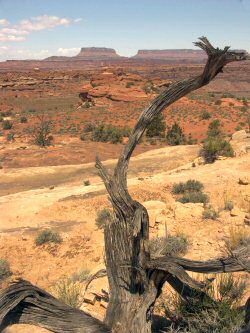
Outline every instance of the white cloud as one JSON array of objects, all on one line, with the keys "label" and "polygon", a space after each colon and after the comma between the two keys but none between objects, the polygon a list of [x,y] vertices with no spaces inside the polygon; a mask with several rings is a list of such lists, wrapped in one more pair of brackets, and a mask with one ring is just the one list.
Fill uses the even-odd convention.
[{"label": "white cloud", "polygon": [[8,20],[6,19],[0,19],[0,25],[3,26],[8,26],[10,24]]},{"label": "white cloud", "polygon": [[80,52],[80,48],[59,48],[57,51],[57,55],[66,56],[73,56]]},{"label": "white cloud", "polygon": [[25,39],[26,38],[22,36],[18,36],[6,34],[1,33],[1,30],[0,33],[0,42],[11,42],[24,41]]},{"label": "white cloud", "polygon": [[43,59],[49,56],[50,56],[50,54],[49,50],[43,50],[33,51],[25,49],[16,49],[11,47],[5,46],[0,46],[0,59],[4,60],[7,59],[18,59],[22,60],[29,59]]},{"label": "white cloud", "polygon": [[[83,19],[79,18],[73,19],[65,18],[61,18],[57,16],[42,15],[40,16],[34,17],[30,19],[22,20],[17,24],[11,27],[5,28],[0,29],[0,42],[12,42],[23,41],[27,38],[25,37],[31,33],[44,30],[50,30],[56,27],[62,26],[66,27],[72,24],[78,23]],[[0,19],[0,25],[5,26],[9,25],[9,22],[5,19]]]},{"label": "white cloud", "polygon": [[60,18],[56,16],[43,15],[41,16],[35,17],[29,20],[23,20],[16,26],[20,29],[31,32],[35,31],[39,31],[47,29],[52,29],[58,26],[69,26],[73,21],[67,18]]}]

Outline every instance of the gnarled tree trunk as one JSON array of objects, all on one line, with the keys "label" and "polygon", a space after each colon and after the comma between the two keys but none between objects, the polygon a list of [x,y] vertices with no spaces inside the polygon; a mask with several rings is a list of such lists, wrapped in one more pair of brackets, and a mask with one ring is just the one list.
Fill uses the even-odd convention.
[{"label": "gnarled tree trunk", "polygon": [[209,83],[223,68],[228,62],[250,59],[248,54],[244,52],[231,52],[227,46],[224,50],[215,49],[206,38],[202,37],[196,45],[204,50],[208,55],[208,59],[202,74],[196,77],[174,83],[157,97],[148,108],[143,111],[126,146],[119,159],[113,175],[109,174],[97,157],[96,164],[113,206],[114,212],[112,219],[105,229],[105,246],[107,273],[110,287],[110,299],[104,325],[80,311],[71,309],[57,301],[50,295],[28,284],[28,290],[22,288],[26,282],[19,281],[0,295],[0,327],[4,327],[11,323],[32,323],[47,328],[56,333],[104,332],[123,333],[150,333],[154,306],[156,300],[161,293],[162,285],[167,282],[186,299],[192,296],[194,291],[202,297],[208,297],[203,291],[204,283],[196,281],[189,276],[186,271],[205,273],[231,272],[238,271],[250,271],[250,247],[243,248],[231,254],[230,258],[222,258],[203,262],[171,257],[151,258],[149,250],[149,218],[146,209],[139,203],[131,198],[127,186],[127,171],[130,158],[138,142],[153,119],[172,103],[189,93]]}]

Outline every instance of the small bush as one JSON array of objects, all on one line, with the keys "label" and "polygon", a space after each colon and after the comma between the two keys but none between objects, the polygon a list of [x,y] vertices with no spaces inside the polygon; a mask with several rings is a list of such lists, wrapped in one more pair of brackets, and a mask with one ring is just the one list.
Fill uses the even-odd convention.
[{"label": "small bush", "polygon": [[166,137],[167,139],[168,144],[173,146],[176,145],[181,145],[186,143],[186,141],[185,136],[181,127],[176,123],[174,123],[172,127],[168,129]]},{"label": "small bush", "polygon": [[90,270],[88,269],[83,269],[75,273],[71,276],[70,281],[75,283],[76,282],[83,282],[87,280],[90,276]]},{"label": "small bush", "polygon": [[123,136],[122,134],[122,130],[116,127],[115,127],[110,124],[106,126],[105,124],[101,124],[94,129],[92,133],[92,140],[98,142],[110,142],[115,144],[117,143],[121,143],[122,141]]},{"label": "small bush", "polygon": [[146,136],[149,137],[153,137],[157,136],[157,137],[161,136],[161,137],[165,135],[166,127],[165,119],[164,118],[163,114],[159,114],[156,118],[154,118],[150,125],[149,124],[148,128],[146,132]]},{"label": "small bush", "polygon": [[220,100],[216,100],[215,103],[215,105],[221,105],[222,103],[222,101]]},{"label": "small bush", "polygon": [[87,123],[84,127],[83,131],[85,132],[83,133],[88,133],[92,132],[95,128],[95,125],[91,123]]},{"label": "small bush", "polygon": [[232,201],[228,200],[226,200],[224,204],[224,210],[226,210],[231,211],[234,207],[234,203]]},{"label": "small bush", "polygon": [[20,118],[20,123],[27,123],[28,121],[27,117],[23,116]]},{"label": "small bush", "polygon": [[209,197],[205,193],[199,192],[188,192],[181,197],[176,200],[184,204],[185,203],[201,203],[205,204],[209,201]]},{"label": "small bush", "polygon": [[218,157],[219,156],[232,157],[234,156],[234,152],[232,147],[230,143],[224,139],[220,137],[210,137],[204,141],[203,147],[201,151],[201,155],[204,159],[206,164],[207,163],[213,163]]},{"label": "small bush", "polygon": [[65,279],[67,280],[62,280],[57,283],[53,286],[52,291],[53,295],[62,302],[74,308],[79,308],[81,304],[80,300],[81,290],[81,286],[77,283],[74,282],[69,279]]},{"label": "small bush", "polygon": [[3,120],[2,123],[2,128],[5,130],[10,130],[13,126],[12,122],[8,120]]},{"label": "small bush", "polygon": [[240,228],[232,227],[229,232],[229,237],[226,242],[226,250],[228,250],[230,252],[242,246],[250,245],[250,233],[245,230],[244,228]]},{"label": "small bush", "polygon": [[189,242],[186,236],[182,234],[176,236],[170,235],[166,238],[167,237],[161,237],[153,238],[150,240],[150,244],[149,246],[151,255],[155,256],[166,255],[174,255],[172,256],[184,255],[186,254],[189,246]]},{"label": "small bush", "polygon": [[203,120],[207,120],[211,118],[211,114],[207,111],[205,109],[202,113],[201,119],[202,118]]},{"label": "small bush", "polygon": [[10,266],[9,262],[5,259],[0,258],[0,280],[1,280],[7,277],[11,274],[10,267]]},{"label": "small bush", "polygon": [[104,229],[106,225],[112,218],[112,214],[110,210],[108,209],[103,209],[97,213],[96,222],[96,226],[97,224],[98,229]]},{"label": "small bush", "polygon": [[216,220],[219,216],[219,212],[214,209],[213,207],[208,207],[210,208],[207,208],[204,210],[202,215],[203,219],[207,219]]},{"label": "small bush", "polygon": [[239,332],[240,327],[244,324],[244,312],[240,304],[246,291],[246,282],[242,279],[234,278],[232,274],[226,275],[218,275],[213,284],[210,285],[206,291],[210,297],[202,297],[198,294],[185,300],[175,293],[165,301],[163,303],[163,309],[165,308],[166,317],[171,320],[174,316],[177,320],[175,323],[175,330],[170,332],[188,333],[232,333]]},{"label": "small bush", "polygon": [[84,180],[83,184],[85,185],[83,186],[90,186],[90,181],[88,180]]},{"label": "small bush", "polygon": [[134,86],[134,82],[127,82],[126,84],[126,88],[130,88],[130,87]]},{"label": "small bush", "polygon": [[35,240],[35,244],[38,246],[42,245],[46,243],[62,243],[62,239],[58,232],[57,232],[50,230],[44,230],[40,232],[39,233]]},{"label": "small bush", "polygon": [[216,137],[221,136],[222,132],[221,131],[221,123],[219,119],[216,119],[212,121],[209,125],[207,135],[209,137]]},{"label": "small bush", "polygon": [[181,182],[173,185],[172,192],[175,194],[182,194],[186,192],[190,192],[201,191],[204,187],[204,185],[200,182],[199,181],[190,179],[186,182],[185,183]]}]

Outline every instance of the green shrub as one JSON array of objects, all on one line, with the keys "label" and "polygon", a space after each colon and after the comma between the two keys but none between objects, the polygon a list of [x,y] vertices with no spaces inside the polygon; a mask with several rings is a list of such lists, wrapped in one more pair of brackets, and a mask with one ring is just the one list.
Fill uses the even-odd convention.
[{"label": "green shrub", "polygon": [[13,123],[11,121],[7,120],[3,120],[2,123],[2,128],[5,130],[9,130],[13,127]]},{"label": "green shrub", "polygon": [[58,282],[53,286],[52,291],[53,295],[62,302],[74,308],[79,308],[81,305],[80,299],[81,293],[81,286],[77,283],[74,282],[69,279],[65,279]]},{"label": "green shrub", "polygon": [[203,110],[202,113],[202,117],[200,117],[204,120],[207,120],[211,118],[211,116],[210,112],[206,111],[208,110]]},{"label": "green shrub", "polygon": [[161,136],[161,137],[165,135],[166,127],[166,125],[164,117],[162,113],[161,113],[155,118],[154,118],[150,125],[148,127],[146,132],[146,136],[149,137],[153,137],[157,136],[157,137]]},{"label": "green shrub", "polygon": [[0,122],[3,122],[3,118],[4,117],[0,116]]},{"label": "green shrub", "polygon": [[115,144],[117,143],[121,143],[123,138],[122,131],[122,130],[118,128],[113,126],[110,124],[106,126],[105,124],[101,124],[94,129],[92,133],[92,140],[98,142],[110,142]]},{"label": "green shrub", "polygon": [[165,310],[166,317],[171,320],[173,318],[179,318],[175,323],[176,332],[183,333],[232,333],[239,332],[240,327],[244,324],[244,310],[239,306],[246,291],[246,282],[238,277],[234,278],[231,274],[217,276],[215,281],[206,290],[209,296],[210,297],[202,297],[198,294],[185,300],[180,295],[174,294],[167,299],[167,302],[163,301],[163,307]]},{"label": "green shrub", "polygon": [[203,219],[207,219],[216,220],[219,216],[219,212],[217,211],[212,207],[207,207],[209,208],[205,208],[205,210],[204,210],[202,215]]},{"label": "green shrub", "polygon": [[204,187],[204,185],[200,182],[199,181],[190,179],[186,183],[182,182],[174,184],[172,189],[172,193],[177,194],[183,194],[186,192],[194,192],[201,191]]},{"label": "green shrub", "polygon": [[173,146],[176,145],[181,145],[186,143],[185,135],[184,135],[183,131],[180,126],[176,123],[174,123],[172,127],[168,129],[166,137],[167,139],[168,144]]},{"label": "green shrub", "polygon": [[129,88],[133,86],[134,84],[134,82],[127,82],[126,84],[126,88]]},{"label": "green shrub", "polygon": [[27,123],[28,121],[27,117],[23,116],[20,118],[20,123]]},{"label": "green shrub", "polygon": [[38,246],[42,245],[46,243],[62,243],[62,239],[58,232],[57,232],[50,230],[44,230],[40,232],[39,233],[35,240],[35,244]]},{"label": "green shrub", "polygon": [[84,127],[83,131],[84,133],[88,133],[92,132],[95,128],[96,126],[95,125],[91,123],[87,123]]},{"label": "green shrub", "polygon": [[210,137],[204,141],[203,147],[201,151],[201,155],[204,159],[206,164],[207,163],[213,163],[218,157],[219,156],[233,157],[234,156],[234,152],[232,147],[230,143],[224,139],[220,137]]},{"label": "green shrub", "polygon": [[228,200],[227,199],[224,203],[224,209],[230,211],[234,208],[234,203],[232,201]]},{"label": "green shrub", "polygon": [[126,126],[124,126],[121,130],[123,138],[124,137],[129,137],[131,135],[132,129],[130,127]]},{"label": "green shrub", "polygon": [[0,280],[1,280],[7,277],[11,274],[10,268],[10,264],[9,264],[8,260],[0,258]]},{"label": "green shrub", "polygon": [[163,237],[151,238],[149,246],[151,255],[153,256],[170,255],[176,256],[181,255],[185,255],[187,252],[189,246],[189,242],[186,236],[182,234],[176,236],[170,235],[166,238],[167,237]]},{"label": "green shrub", "polygon": [[106,224],[110,222],[112,218],[112,212],[108,209],[103,209],[97,213],[96,222],[96,226],[97,224],[98,229],[104,229],[106,225]]},{"label": "green shrub", "polygon": [[215,105],[221,105],[222,103],[222,101],[220,100],[216,100],[215,103]]},{"label": "green shrub", "polygon": [[90,186],[90,181],[88,180],[84,180],[83,184],[85,185],[83,186]]},{"label": "green shrub", "polygon": [[221,123],[219,119],[216,119],[210,123],[208,127],[208,129],[207,136],[210,137],[217,137],[221,135],[222,134],[221,129]]},{"label": "green shrub", "polygon": [[208,196],[204,193],[200,192],[188,192],[181,197],[176,200],[184,204],[185,203],[201,203],[206,204],[209,200]]}]

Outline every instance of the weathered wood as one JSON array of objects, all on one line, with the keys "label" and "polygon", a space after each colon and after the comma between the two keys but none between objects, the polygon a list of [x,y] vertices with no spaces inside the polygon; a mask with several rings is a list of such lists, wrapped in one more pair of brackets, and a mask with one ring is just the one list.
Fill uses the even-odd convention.
[{"label": "weathered wood", "polygon": [[196,45],[204,50],[208,55],[208,59],[202,74],[196,77],[174,83],[155,98],[148,108],[143,111],[119,159],[113,174],[109,174],[98,157],[96,161],[96,166],[108,192],[110,200],[113,206],[114,216],[104,230],[105,240],[106,267],[110,290],[110,299],[107,310],[105,321],[106,326],[83,312],[68,307],[34,286],[20,283],[12,286],[0,296],[0,325],[4,327],[12,323],[30,323],[48,328],[54,332],[77,333],[82,332],[108,332],[107,326],[114,333],[151,333],[151,324],[154,305],[161,292],[162,287],[167,280],[184,298],[190,297],[193,292],[197,291],[201,297],[207,297],[203,290],[205,284],[194,280],[187,274],[186,270],[203,273],[216,272],[249,271],[249,248],[243,249],[227,258],[207,261],[204,262],[172,257],[150,258],[149,245],[149,217],[146,209],[138,202],[131,198],[127,186],[127,173],[130,157],[143,134],[152,121],[167,107],[185,95],[207,84],[222,71],[224,66],[230,62],[250,59],[249,55],[245,52],[232,52],[227,46],[222,50],[214,48],[206,38],[202,37]]},{"label": "weathered wood", "polygon": [[87,314],[82,311],[72,308],[57,300],[53,296],[28,282],[23,280],[19,280],[0,294],[0,333],[7,326],[18,323],[33,324],[47,329],[56,333],[108,333],[110,331],[103,323]]}]

